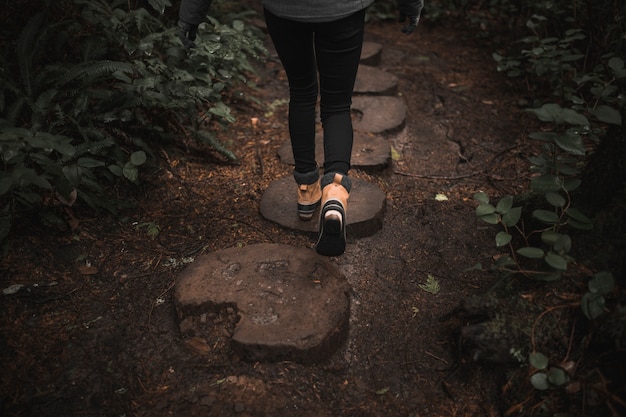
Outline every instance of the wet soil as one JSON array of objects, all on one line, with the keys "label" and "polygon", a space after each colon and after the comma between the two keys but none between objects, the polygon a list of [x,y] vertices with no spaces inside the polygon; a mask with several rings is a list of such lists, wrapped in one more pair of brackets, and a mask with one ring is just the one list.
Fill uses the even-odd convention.
[{"label": "wet soil", "polygon": [[[350,238],[346,254],[333,260],[352,286],[350,328],[347,343],[328,360],[317,364],[244,362],[231,351],[227,338],[218,336],[203,356],[182,341],[172,300],[172,289],[180,272],[199,254],[258,243],[280,243],[312,248],[312,236],[281,227],[263,218],[258,210],[261,197],[271,182],[290,174],[292,169],[277,156],[286,139],[286,80],[275,58],[260,65],[257,89],[246,90],[232,102],[238,123],[218,132],[218,138],[237,154],[241,164],[229,164],[209,149],[182,137],[179,146],[161,150],[161,168],[146,173],[140,190],[128,197],[138,207],[116,218],[75,211],[76,229],[62,234],[33,223],[19,226],[19,237],[2,263],[2,288],[16,284],[25,285],[18,293],[1,295],[1,414],[8,416],[399,416],[500,416],[513,405],[502,395],[511,365],[483,366],[459,340],[464,321],[454,315],[465,298],[486,292],[498,278],[493,273],[471,269],[476,264],[490,265],[497,250],[494,243],[495,229],[475,219],[472,195],[480,189],[494,196],[519,193],[527,188],[529,146],[524,136],[530,120],[517,105],[519,96],[504,75],[495,72],[491,47],[462,28],[421,26],[415,35],[406,38],[394,22],[368,23],[366,39],[384,44],[383,58],[379,67],[399,77],[398,92],[408,105],[406,127],[390,136],[394,160],[389,168],[372,172],[353,170],[351,175],[375,183],[386,193],[387,203],[382,230],[368,238]],[[216,325],[230,318],[214,317]],[[251,94],[260,101],[245,100]]]}]

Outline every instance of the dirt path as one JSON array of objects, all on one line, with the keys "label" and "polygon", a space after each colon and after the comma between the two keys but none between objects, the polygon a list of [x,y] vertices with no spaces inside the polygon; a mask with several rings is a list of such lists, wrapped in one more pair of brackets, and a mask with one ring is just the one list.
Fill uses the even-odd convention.
[{"label": "dirt path", "polygon": [[[495,72],[490,50],[468,34],[450,28],[434,30],[423,24],[416,37],[404,37],[393,22],[368,24],[367,39],[385,44],[381,68],[400,77],[399,90],[408,104],[407,126],[391,138],[394,154],[392,168],[373,174],[355,171],[352,175],[377,183],[388,195],[383,230],[368,239],[350,240],[346,254],[335,261],[353,288],[350,336],[346,346],[327,362],[313,366],[293,363],[245,363],[232,356],[227,344],[216,342],[208,356],[198,357],[191,346],[181,344],[170,294],[178,272],[199,253],[262,242],[312,246],[310,237],[279,228],[259,215],[259,200],[270,182],[292,170],[276,156],[286,137],[286,84],[278,62],[268,61],[259,79],[261,107],[241,100],[236,107],[239,123],[219,137],[242,158],[239,166],[222,165],[211,153],[187,142],[187,152],[162,152],[167,166],[149,178],[141,196],[132,197],[140,207],[122,219],[81,217],[80,227],[73,233],[52,237],[44,227],[27,227],[2,264],[2,286],[25,285],[17,294],[2,295],[1,383],[3,415],[272,416],[497,416],[504,406],[499,399],[503,375],[500,369],[473,364],[470,351],[459,344],[460,319],[451,314],[465,297],[487,290],[495,278],[484,272],[467,271],[478,262],[488,265],[494,252],[493,231],[475,220],[472,194],[481,189],[493,195],[519,191],[526,185],[523,148],[519,143],[525,125],[504,77]],[[248,120],[259,117],[256,128]],[[153,240],[147,231],[158,230]]]}]

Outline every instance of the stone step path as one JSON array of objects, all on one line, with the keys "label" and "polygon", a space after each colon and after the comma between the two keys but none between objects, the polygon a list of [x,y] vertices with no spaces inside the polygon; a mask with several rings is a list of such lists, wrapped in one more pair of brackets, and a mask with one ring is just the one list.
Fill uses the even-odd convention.
[{"label": "stone step path", "polygon": [[[273,244],[257,244],[239,248],[231,248],[200,256],[179,276],[175,288],[175,301],[182,337],[194,352],[201,355],[215,343],[215,327],[221,326],[220,337],[229,337],[232,351],[245,360],[256,361],[289,360],[307,362],[324,360],[340,348],[346,337],[350,311],[349,284],[330,259],[317,255],[313,249]],[[392,150],[384,136],[398,131],[405,125],[406,104],[396,96],[398,81],[396,77],[375,67],[381,60],[382,48],[380,44],[365,41],[353,99],[353,122],[355,133],[352,161],[354,167],[364,170],[379,170],[389,165]],[[371,236],[382,228],[385,205],[385,193],[376,185],[353,177],[353,188],[350,196],[347,223],[348,239]],[[273,182],[261,197],[260,210],[263,216],[285,228],[316,236],[318,229],[316,216],[308,223],[297,218],[295,183],[292,176],[288,175]],[[278,155],[282,162],[293,165],[290,143],[286,140]],[[316,137],[317,161],[323,163],[322,133]]]}]

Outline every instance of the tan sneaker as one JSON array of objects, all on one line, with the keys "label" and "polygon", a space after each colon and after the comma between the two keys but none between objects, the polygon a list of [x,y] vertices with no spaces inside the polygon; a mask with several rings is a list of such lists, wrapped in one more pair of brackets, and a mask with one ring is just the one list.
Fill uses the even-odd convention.
[{"label": "tan sneaker", "polygon": [[321,200],[322,195],[319,177],[318,180],[312,184],[298,184],[298,188],[297,209],[300,219],[304,221],[309,221],[312,217]]},{"label": "tan sneaker", "polygon": [[336,172],[332,178],[332,182],[328,183],[328,177],[323,178],[322,199],[322,207],[320,215],[320,233],[316,246],[316,250],[319,254],[329,256],[337,256],[345,253],[346,241],[346,218],[347,204],[351,187],[351,183],[348,177]]}]

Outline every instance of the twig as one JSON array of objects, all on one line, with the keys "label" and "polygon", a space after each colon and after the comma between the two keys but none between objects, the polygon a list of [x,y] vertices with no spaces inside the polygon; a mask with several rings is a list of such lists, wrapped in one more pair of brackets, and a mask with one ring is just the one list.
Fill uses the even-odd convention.
[{"label": "twig", "polygon": [[531,341],[532,351],[534,352],[536,351],[535,336],[535,330],[537,326],[540,319],[547,314],[558,309],[566,308],[570,308],[578,306],[578,304],[568,304],[564,305],[554,306],[548,308],[539,315],[535,320],[531,329]]},{"label": "twig", "polygon": [[427,175],[413,174],[399,171],[395,171],[394,174],[408,177],[425,179],[442,180],[453,180],[462,179],[478,175],[486,173],[484,171],[478,171],[466,174],[454,176],[437,176]]}]

